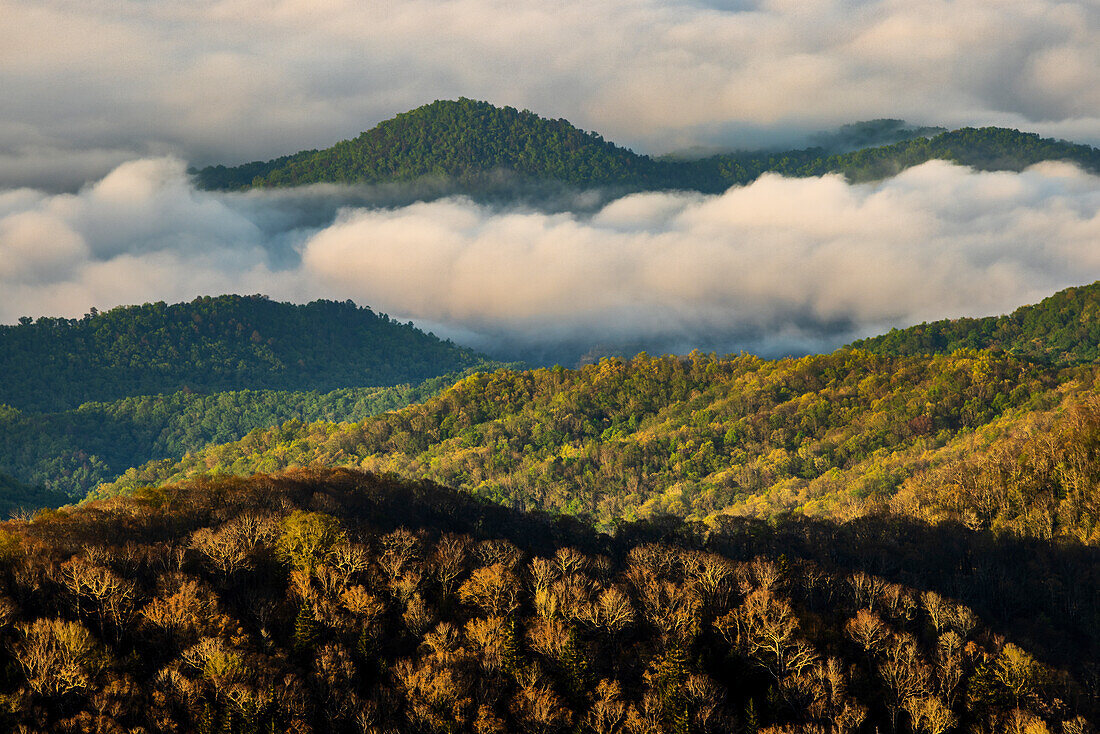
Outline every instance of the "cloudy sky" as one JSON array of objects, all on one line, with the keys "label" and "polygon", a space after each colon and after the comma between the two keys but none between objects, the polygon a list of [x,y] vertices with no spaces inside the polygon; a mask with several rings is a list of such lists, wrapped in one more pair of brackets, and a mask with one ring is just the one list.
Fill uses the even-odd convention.
[{"label": "cloudy sky", "polygon": [[196,164],[245,161],[320,146],[354,135],[393,115],[438,98],[472,97],[561,117],[644,152],[657,153],[698,144],[744,145],[853,121],[887,117],[948,126],[1001,123],[1100,144],[1100,5],[1092,0],[761,0],[398,0],[0,0],[0,184],[39,185],[97,178],[125,159],[152,154],[172,154]]},{"label": "cloudy sky", "polygon": [[828,348],[854,335],[924,319],[1001,312],[1062,287],[1100,278],[1100,179],[1063,165],[1044,165],[1021,174],[984,174],[934,162],[880,184],[852,186],[835,177],[794,181],[771,177],[713,198],[672,193],[633,196],[576,211],[491,210],[458,198],[381,210],[361,205],[377,193],[330,188],[238,195],[198,193],[184,175],[185,166],[266,158],[347,138],[392,115],[438,98],[473,97],[564,118],[641,152],[659,153],[696,146],[746,147],[787,142],[852,121],[888,117],[936,125],[1001,124],[1100,145],[1100,4],[1046,0],[737,0],[433,1],[257,0],[0,0],[0,323],[39,314],[78,316],[90,308],[222,292],[263,293],[292,300],[346,297],[478,344],[627,344],[653,348],[783,351]]}]

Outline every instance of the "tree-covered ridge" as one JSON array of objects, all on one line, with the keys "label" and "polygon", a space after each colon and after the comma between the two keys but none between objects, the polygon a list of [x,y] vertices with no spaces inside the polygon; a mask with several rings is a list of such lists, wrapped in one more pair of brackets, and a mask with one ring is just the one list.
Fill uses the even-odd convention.
[{"label": "tree-covered ridge", "polygon": [[111,401],[131,396],[190,391],[203,392],[256,389],[332,391],[336,388],[401,384],[463,370],[483,362],[479,355],[349,302],[317,301],[304,305],[275,302],[261,296],[220,296],[171,305],[160,302],[91,313],[80,319],[23,317],[18,325],[0,326],[0,402],[23,410],[54,411],[71,409],[90,401]]},{"label": "tree-covered ridge", "polygon": [[549,120],[528,112],[463,98],[456,101],[437,101],[387,120],[352,140],[346,140],[322,151],[307,151],[264,164],[255,163],[236,168],[210,167],[198,172],[198,182],[209,188],[239,188],[249,186],[280,186],[327,182],[336,183],[406,181],[425,177],[468,178],[499,169],[511,170],[524,176],[580,184],[624,183],[645,180],[659,168],[654,162],[603,140],[600,136],[577,129],[564,120]]},{"label": "tree-covered ridge", "polygon": [[[235,391],[207,394],[180,392],[164,395],[131,397],[108,403],[86,403],[73,410],[53,413],[27,413],[0,405],[0,470],[53,493],[50,498],[68,501],[81,498],[100,483],[112,481],[129,468],[153,460],[176,459],[210,444],[234,441],[253,431],[295,420],[306,422],[322,420],[356,421],[429,398],[475,370],[432,378],[421,383],[369,388],[345,388],[327,393],[312,391]],[[0,497],[18,506],[40,507],[11,499],[0,485]],[[479,368],[490,369],[503,365],[487,362]]]},{"label": "tree-covered ridge", "polygon": [[924,467],[931,453],[1012,410],[1049,409],[1064,399],[1054,388],[1073,391],[1092,384],[1091,371],[1056,373],[1002,354],[966,351],[947,357],[891,357],[844,350],[828,355],[769,361],[750,356],[721,359],[703,356],[609,360],[574,371],[559,368],[474,375],[425,403],[356,423],[289,423],[224,446],[213,446],[177,461],[137,467],[95,494],[103,496],[199,474],[271,471],[290,466],[350,466],[439,481],[512,506],[572,513],[610,524],[621,520],[667,514],[708,521],[729,513],[768,517],[792,511],[839,517],[858,515],[889,500],[902,482]]},{"label": "tree-covered ridge", "polygon": [[838,525],[798,519],[771,524],[728,517],[716,531],[673,521],[622,525],[614,535],[598,534],[578,523],[513,511],[426,483],[406,484],[349,471],[300,472],[148,489],[138,494],[0,526],[0,642],[10,657],[0,676],[0,726],[11,731],[241,734],[272,731],[593,734],[811,734],[993,732],[1087,734],[1100,711],[1095,661],[1100,653],[1097,549],[1031,541],[879,517]]},{"label": "tree-covered ridge", "polygon": [[937,451],[922,469],[904,482],[888,504],[897,513],[931,522],[953,521],[972,528],[1023,533],[1046,540],[1064,535],[1085,543],[1100,544],[1100,427],[1100,402],[1097,398],[1097,384],[1085,384],[1079,394],[1071,394],[1054,409],[1007,416]]},{"label": "tree-covered ridge", "polygon": [[878,180],[933,159],[948,160],[982,170],[1020,170],[1039,161],[1056,160],[1072,161],[1087,170],[1100,172],[1100,150],[1005,128],[966,128],[840,154],[831,154],[820,147],[777,152],[726,153],[696,160],[642,156],[603,140],[599,135],[577,129],[564,120],[549,120],[532,113],[465,99],[437,101],[383,122],[354,139],[341,142],[323,151],[305,151],[266,162],[255,162],[235,167],[213,166],[196,172],[198,184],[210,189],[239,189],[254,186],[292,186],[323,182],[340,183],[384,183],[430,178],[454,180],[475,193],[490,183],[491,174],[506,170],[525,180],[564,183],[577,186],[612,186],[629,190],[686,189],[717,193],[737,184],[747,184],[767,172],[791,176],[815,176],[841,172],[853,181]]},{"label": "tree-covered ridge", "polygon": [[884,179],[931,160],[944,160],[986,171],[1006,170],[1018,171],[1042,161],[1067,161],[1093,172],[1100,172],[1100,149],[1047,138],[1013,129],[986,127],[982,128],[964,128],[928,137],[918,137],[890,145],[874,147],[841,154],[827,155],[819,149],[808,149],[769,154],[750,153],[718,155],[694,163],[690,187],[705,191],[719,191],[731,185],[749,183],[765,173],[776,173],[791,177],[819,176],[831,173],[841,173],[854,183]]},{"label": "tree-covered ridge", "polygon": [[889,333],[855,342],[854,347],[875,353],[908,355],[925,354],[948,354],[956,350],[991,348],[1003,350],[1019,357],[1054,364],[1067,364],[1100,361],[1100,282],[1089,285],[1070,288],[1059,292],[1034,305],[1024,306],[1007,315],[992,317],[943,320],[902,329],[893,329]]}]

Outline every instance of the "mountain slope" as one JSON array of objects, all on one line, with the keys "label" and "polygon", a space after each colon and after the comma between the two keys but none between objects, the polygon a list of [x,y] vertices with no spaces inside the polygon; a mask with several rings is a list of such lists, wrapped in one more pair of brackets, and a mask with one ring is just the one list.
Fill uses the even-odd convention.
[{"label": "mountain slope", "polygon": [[613,537],[577,523],[507,510],[428,483],[409,484],[351,471],[300,471],[152,489],[130,498],[39,515],[33,522],[0,525],[0,632],[9,642],[10,662],[0,679],[0,726],[11,731],[335,732],[686,732],[690,734],[896,731],[900,734],[946,730],[1088,733],[1100,699],[1091,663],[1100,654],[1097,551],[874,517],[840,526],[802,520],[769,524],[731,517],[715,532],[671,521],[622,525]]},{"label": "mountain slope", "polygon": [[[1089,390],[1095,376],[1092,368],[1058,373],[1003,355],[975,351],[946,357],[886,357],[842,350],[830,355],[770,361],[748,356],[727,359],[699,356],[609,360],[574,371],[559,369],[474,375],[425,403],[356,423],[289,424],[191,454],[182,461],[152,464],[130,471],[93,495],[106,496],[143,486],[211,473],[247,474],[293,466],[350,466],[432,479],[513,506],[585,515],[604,523],[667,514],[712,521],[728,513],[769,517],[792,511],[836,517],[856,516],[888,501],[904,481],[925,467],[932,453],[1008,414],[1055,407],[1070,395]],[[1075,521],[1068,508],[1059,532],[1070,532]],[[1093,511],[1074,505],[1085,523]]]},{"label": "mountain slope", "polygon": [[[266,162],[255,162],[235,167],[213,166],[196,172],[198,185],[213,189],[239,189],[254,186],[291,186],[318,183],[388,183],[430,178],[456,181],[454,192],[476,194],[488,188],[507,190],[522,181],[554,182],[583,187],[608,186],[630,190],[679,189],[719,192],[735,184],[745,184],[768,172],[791,176],[815,176],[840,172],[855,182],[880,179],[932,159],[948,160],[983,170],[1018,170],[1043,160],[1072,160],[1087,170],[1100,172],[1100,150],[1003,128],[966,128],[836,155],[819,148],[787,151],[720,154],[697,160],[641,156],[572,126],[567,121],[544,119],[531,112],[466,99],[437,101],[383,122],[354,139],[343,141],[325,150],[304,151]],[[493,177],[502,172],[513,174],[504,186]]]},{"label": "mountain slope", "polygon": [[[154,460],[175,459],[210,444],[238,440],[251,431],[283,424],[288,421],[359,420],[417,402],[437,394],[473,370],[429,379],[415,385],[406,384],[372,388],[345,388],[328,393],[313,391],[235,391],[206,394],[180,392],[164,395],[130,397],[108,403],[88,402],[73,410],[50,413],[26,413],[0,405],[0,469],[21,479],[27,484],[52,491],[51,498],[66,501],[81,498],[100,483],[112,481],[128,468]],[[34,508],[50,504],[36,505],[24,500],[16,504]],[[6,488],[0,485],[0,499],[9,499]],[[478,368],[489,369],[503,365],[485,363]]]},{"label": "mountain slope", "polygon": [[319,390],[416,382],[471,367],[484,361],[479,355],[349,302],[316,301],[305,306],[275,302],[261,296],[224,296],[171,305],[159,303],[117,308],[75,320],[56,318],[22,319],[20,325],[0,326],[0,402],[22,410],[49,411],[72,409],[83,403],[186,390],[201,392],[250,389]]},{"label": "mountain slope", "polygon": [[927,354],[948,354],[959,349],[996,348],[1023,358],[1054,364],[1093,362],[1100,360],[1100,282],[1063,290],[1034,305],[1024,306],[1007,315],[981,318],[963,318],[925,323],[904,329],[895,329],[886,334],[854,342],[853,347],[875,353],[904,355]]}]

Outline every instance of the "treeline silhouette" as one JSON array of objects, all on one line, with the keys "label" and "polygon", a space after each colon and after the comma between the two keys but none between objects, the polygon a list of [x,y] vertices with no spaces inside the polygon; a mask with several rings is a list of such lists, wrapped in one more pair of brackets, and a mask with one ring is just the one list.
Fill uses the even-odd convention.
[{"label": "treeline silhouette", "polygon": [[1040,543],[887,516],[840,525],[798,518],[771,523],[728,518],[717,531],[670,517],[622,525],[610,536],[570,518],[519,512],[425,482],[410,484],[355,471],[298,471],[280,475],[222,479],[161,488],[0,525],[0,639],[10,657],[0,676],[0,721],[10,731],[97,732],[644,732],[1088,732],[1098,712],[1099,551],[1070,543]]}]

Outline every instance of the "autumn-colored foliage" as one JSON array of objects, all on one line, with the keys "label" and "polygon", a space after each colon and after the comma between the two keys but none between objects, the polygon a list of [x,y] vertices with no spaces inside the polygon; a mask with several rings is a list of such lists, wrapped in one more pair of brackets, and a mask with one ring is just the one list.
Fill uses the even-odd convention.
[{"label": "autumn-colored foliage", "polygon": [[[611,536],[572,520],[511,510],[426,483],[406,484],[355,471],[296,471],[281,475],[191,482],[7,523],[0,530],[0,641],[10,662],[0,674],[0,727],[7,731],[78,732],[625,732],[812,732],[1087,731],[1098,713],[1095,669],[1100,612],[1094,596],[1072,596],[1071,581],[1095,589],[1098,558],[1084,549],[1035,553],[1011,538],[869,517],[843,525],[805,521],[775,525],[727,517],[719,530],[672,520],[624,524]],[[1032,558],[1026,570],[1004,561],[1019,552]],[[1003,584],[985,575],[989,567],[1001,568]],[[1025,622],[1046,617],[1047,628]]]}]

